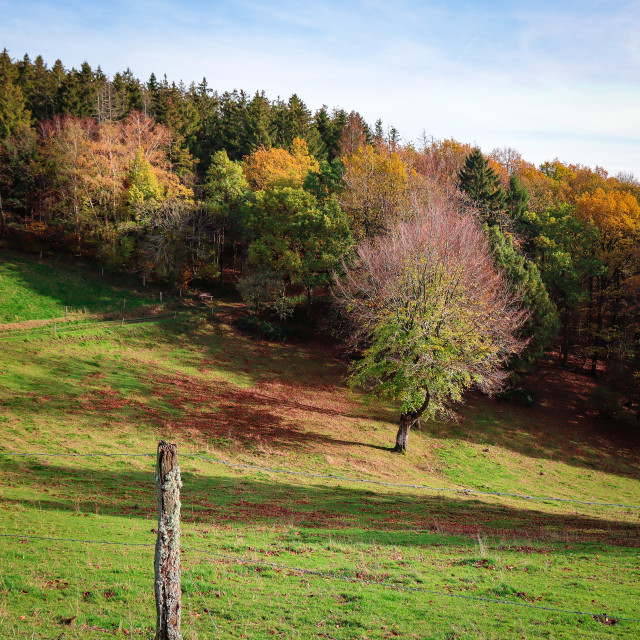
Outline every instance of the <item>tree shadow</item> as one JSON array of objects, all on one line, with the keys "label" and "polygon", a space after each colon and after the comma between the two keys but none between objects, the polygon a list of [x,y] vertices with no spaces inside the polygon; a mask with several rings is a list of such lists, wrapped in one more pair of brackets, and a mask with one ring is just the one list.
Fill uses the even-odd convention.
[{"label": "tree shadow", "polygon": [[[336,447],[355,446],[384,450],[388,448],[363,441],[341,438],[330,433],[340,433],[340,425],[346,420],[361,420],[363,416],[304,402],[282,395],[282,389],[275,389],[273,396],[258,388],[243,389],[226,382],[211,383],[184,376],[158,376],[153,378],[156,385],[154,393],[177,409],[176,419],[166,421],[166,425],[179,435],[191,434],[215,440],[228,439],[247,447],[266,446],[281,450],[292,449],[321,449],[326,452]],[[329,433],[323,433],[312,428],[316,423],[310,415],[322,423],[324,428],[335,423],[335,431],[331,428]]]},{"label": "tree shadow", "polygon": [[460,440],[481,446],[497,446],[524,456],[554,461],[572,466],[635,479],[640,478],[640,440],[637,436],[637,430],[619,430],[615,425],[597,419],[587,403],[588,387],[580,383],[583,376],[560,371],[552,367],[544,367],[535,375],[541,401],[535,407],[523,407],[487,398],[476,393],[467,394],[468,405],[462,408],[459,422],[446,423],[432,421],[422,427],[431,436],[445,441]]},{"label": "tree shadow", "polygon": [[[476,539],[478,535],[496,536],[504,540],[521,540],[567,544],[593,543],[622,547],[640,547],[640,523],[620,520],[613,509],[609,518],[586,515],[551,513],[525,506],[519,507],[487,503],[450,495],[445,497],[426,493],[403,493],[396,490],[372,491],[363,487],[346,487],[342,484],[305,485],[252,478],[246,475],[234,478],[183,472],[183,523],[224,529],[239,526],[297,527],[309,537],[324,538],[342,534],[351,540],[393,545],[458,544],[459,538]],[[6,505],[26,505],[43,510],[116,516],[147,520],[157,517],[157,496],[151,463],[148,471],[124,469],[125,462],[119,461],[120,470],[71,468],[63,465],[51,465],[42,460],[16,460],[0,454],[0,470],[11,475],[13,484],[27,488],[33,492],[32,498],[2,498]],[[185,456],[181,466],[188,464]]]}]

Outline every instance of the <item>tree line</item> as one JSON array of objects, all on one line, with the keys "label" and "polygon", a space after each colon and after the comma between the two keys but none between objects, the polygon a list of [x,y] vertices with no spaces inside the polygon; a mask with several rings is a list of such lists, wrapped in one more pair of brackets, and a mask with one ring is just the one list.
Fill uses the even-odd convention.
[{"label": "tree line", "polygon": [[[564,364],[575,363],[596,373],[603,361],[622,402],[637,408],[640,364],[640,183],[630,174],[609,175],[602,169],[551,161],[535,166],[509,147],[486,154],[454,139],[403,143],[395,129],[368,125],[358,113],[323,107],[312,112],[298,96],[272,100],[262,93],[216,92],[204,81],[186,86],[152,76],[143,83],[128,70],[109,77],[85,63],[78,69],[66,69],[58,59],[50,68],[41,57],[12,60],[6,49],[0,56],[0,234],[18,247],[55,246],[92,257],[105,266],[143,273],[187,290],[194,281],[233,279],[252,313],[285,321],[298,303],[310,310],[315,296],[342,274],[342,294],[352,301],[342,307],[350,335],[365,340],[364,350],[375,344],[383,315],[388,326],[404,327],[425,353],[426,334],[433,348],[442,334],[415,333],[408,309],[391,305],[378,286],[373,296],[371,280],[384,276],[422,293],[422,315],[439,307],[444,331],[448,303],[459,310],[478,298],[478,282],[493,282],[497,297],[466,323],[461,335],[477,334],[461,346],[461,362],[507,362],[513,370],[525,370],[555,343]],[[513,322],[493,348],[487,343],[491,322],[497,328],[499,307]],[[455,398],[459,390],[453,380],[441,381],[426,394],[431,397]],[[475,260],[453,248],[460,219],[464,221],[457,234],[476,246]],[[463,386],[482,385],[482,375],[472,367],[462,376]],[[366,275],[361,271],[371,253],[389,258]],[[388,387],[395,374],[377,371],[377,390]],[[391,356],[371,352],[371,372]],[[467,280],[458,271],[475,268],[485,280]],[[425,396],[406,405],[407,414],[419,412]],[[486,255],[504,284],[497,285],[487,267]],[[444,219],[453,236],[433,231]],[[419,250],[407,238],[423,238]],[[466,291],[464,305],[457,297],[460,287]],[[420,265],[426,254],[432,255],[430,266]],[[360,303],[366,299],[372,306],[366,314]],[[354,378],[366,379],[361,365]]]}]

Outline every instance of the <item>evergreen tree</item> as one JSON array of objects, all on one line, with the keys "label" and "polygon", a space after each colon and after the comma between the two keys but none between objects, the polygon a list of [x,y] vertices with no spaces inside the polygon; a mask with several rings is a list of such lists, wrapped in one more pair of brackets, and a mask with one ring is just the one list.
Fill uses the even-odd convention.
[{"label": "evergreen tree", "polygon": [[242,91],[238,92],[234,90],[233,92],[226,92],[221,96],[215,136],[217,142],[216,150],[226,150],[230,160],[240,160],[252,151],[246,141],[246,114],[248,107],[247,95]]},{"label": "evergreen tree", "polygon": [[323,202],[333,195],[339,193],[343,188],[344,165],[339,158],[335,158],[331,163],[325,160],[321,160],[319,171],[310,171],[304,181],[303,188],[316,197],[319,202]]},{"label": "evergreen tree", "polygon": [[525,369],[530,367],[544,354],[544,350],[555,340],[559,327],[559,321],[556,306],[550,299],[537,266],[522,255],[515,247],[512,238],[505,235],[496,224],[485,229],[493,251],[494,260],[510,288],[519,295],[523,307],[529,312],[530,316],[522,330],[522,337],[528,340],[527,348],[511,362],[514,367]]},{"label": "evergreen tree", "polygon": [[198,85],[192,84],[186,97],[197,115],[198,128],[187,140],[187,144],[190,151],[198,163],[197,169],[200,176],[204,176],[211,160],[211,156],[218,149],[217,132],[217,113],[219,105],[218,94],[208,87],[207,81],[204,77]]},{"label": "evergreen tree", "polygon": [[272,146],[274,139],[271,105],[268,99],[263,92],[257,92],[247,106],[246,128],[245,132],[246,138],[246,143],[249,153],[254,151],[262,146],[268,148]]},{"label": "evergreen tree", "polygon": [[509,186],[505,199],[505,210],[513,220],[518,220],[524,213],[527,209],[529,198],[527,191],[518,177],[516,173],[512,173],[510,177]]},{"label": "evergreen tree", "polygon": [[14,84],[10,81],[5,81],[0,87],[0,140],[5,140],[24,127],[30,127],[31,119],[31,115],[26,106],[24,95],[20,87]]},{"label": "evergreen tree", "polygon": [[73,69],[65,76],[57,92],[57,111],[62,114],[80,117],[88,117],[95,113],[96,99],[99,88],[106,79],[98,67],[95,74],[88,63],[84,62],[79,70]]},{"label": "evergreen tree", "polygon": [[7,82],[14,83],[18,82],[18,71],[10,57],[6,47],[0,55],[0,84],[3,84]]},{"label": "evergreen tree", "polygon": [[491,225],[498,222],[499,212],[504,208],[505,196],[499,182],[499,178],[487,162],[479,148],[474,148],[466,159],[464,165],[458,174],[459,187],[478,208],[484,221]]},{"label": "evergreen tree", "polygon": [[[323,158],[330,162],[339,155],[339,145],[341,129],[344,124],[343,118],[344,112],[336,112],[333,113],[333,118],[329,113],[327,107],[323,105],[323,107],[317,111],[314,117],[314,129],[322,142],[322,154],[316,156],[318,159]],[[342,113],[338,117],[337,113]]]},{"label": "evergreen tree", "polygon": [[207,173],[204,191],[206,202],[219,210],[224,210],[228,213],[232,209],[240,204],[249,191],[249,186],[243,172],[241,163],[232,161],[228,157],[227,152],[223,150],[215,153]]}]

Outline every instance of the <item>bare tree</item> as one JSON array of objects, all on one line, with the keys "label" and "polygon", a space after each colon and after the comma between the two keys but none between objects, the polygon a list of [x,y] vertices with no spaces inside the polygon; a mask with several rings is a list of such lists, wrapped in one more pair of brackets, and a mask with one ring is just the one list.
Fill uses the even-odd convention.
[{"label": "bare tree", "polygon": [[213,224],[208,211],[191,203],[175,199],[166,201],[149,212],[146,237],[142,250],[145,261],[158,275],[187,290],[191,279],[198,277],[214,277],[217,273],[215,247],[213,240]]},{"label": "bare tree", "polygon": [[336,299],[351,321],[350,343],[363,354],[352,367],[351,382],[366,389],[373,396],[390,398],[401,403],[400,427],[397,434],[395,451],[406,452],[410,429],[424,416],[445,412],[450,401],[460,401],[463,390],[472,386],[489,393],[500,388],[506,376],[502,366],[525,345],[515,336],[525,317],[514,294],[509,291],[494,264],[490,250],[481,228],[471,213],[452,200],[436,196],[426,203],[408,220],[399,224],[388,234],[364,241],[357,249],[357,261],[351,266],[345,266],[344,275],[335,285]]}]

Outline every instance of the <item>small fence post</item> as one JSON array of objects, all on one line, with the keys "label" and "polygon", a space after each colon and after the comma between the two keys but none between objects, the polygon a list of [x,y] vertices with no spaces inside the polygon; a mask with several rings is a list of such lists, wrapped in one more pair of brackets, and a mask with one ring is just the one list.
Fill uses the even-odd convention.
[{"label": "small fence post", "polygon": [[144,288],[146,285],[146,276],[143,275],[142,278],[142,284]]},{"label": "small fence post", "polygon": [[160,291],[159,294],[159,301],[162,302],[162,291]]},{"label": "small fence post", "polygon": [[126,308],[126,299],[123,299],[123,309]]},{"label": "small fence post", "polygon": [[156,471],[156,479],[158,499],[158,527],[154,566],[155,572],[155,593],[157,617],[157,626],[155,640],[183,640],[180,629],[181,621],[181,576],[180,553],[180,490],[182,486],[176,446],[163,440],[158,443],[158,453]]}]

